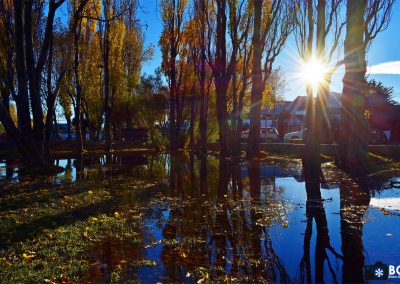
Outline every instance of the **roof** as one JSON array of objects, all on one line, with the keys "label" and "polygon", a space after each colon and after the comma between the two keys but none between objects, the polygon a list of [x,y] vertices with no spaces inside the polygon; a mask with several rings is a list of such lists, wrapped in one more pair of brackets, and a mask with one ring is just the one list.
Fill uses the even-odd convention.
[{"label": "roof", "polygon": [[266,108],[261,110],[261,115],[277,115],[281,114],[283,110],[288,109],[288,108],[291,103],[291,101],[279,101],[281,102],[277,102],[275,106],[272,108]]},{"label": "roof", "polygon": [[[305,96],[299,96],[289,105],[288,109],[289,113],[293,114],[297,114],[304,113],[306,106],[307,97]],[[327,94],[329,94],[327,98],[323,98],[328,109],[332,110],[333,109],[340,109],[341,107],[341,93],[334,92],[330,92]]]},{"label": "roof", "polygon": [[341,107],[341,98],[342,94],[341,93],[333,92],[329,92],[329,94],[328,98],[326,102],[327,107],[331,109],[340,109]]},{"label": "roof", "polygon": [[305,96],[297,96],[294,101],[292,101],[290,105],[288,107],[288,112],[292,114],[296,114],[296,112],[300,111],[304,111],[306,107],[306,101],[307,97]]}]

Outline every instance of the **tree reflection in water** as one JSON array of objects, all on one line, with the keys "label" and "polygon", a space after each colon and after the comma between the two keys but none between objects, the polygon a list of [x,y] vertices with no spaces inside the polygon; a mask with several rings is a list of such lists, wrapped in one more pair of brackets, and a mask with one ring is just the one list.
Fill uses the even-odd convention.
[{"label": "tree reflection in water", "polygon": [[[313,282],[320,283],[324,282],[324,272],[325,260],[332,276],[333,282],[338,283],[338,278],[330,260],[328,256],[328,252],[332,253],[337,258],[342,258],[342,256],[331,246],[326,215],[325,211],[324,202],[321,195],[320,185],[324,178],[322,172],[320,164],[316,169],[310,170],[305,162],[303,160],[303,170],[307,200],[306,201],[306,227],[304,235],[304,245],[303,243],[304,254],[300,263],[300,277],[299,282],[305,283],[309,283]],[[313,226],[313,222],[315,220],[316,228],[315,267],[315,280],[312,281],[311,273],[312,274],[310,250]]]},{"label": "tree reflection in water", "polygon": [[368,208],[370,201],[370,196],[367,190],[366,179],[359,179],[357,183],[341,182],[340,185],[340,200],[341,234],[343,258],[343,282],[349,283],[364,282],[363,270],[365,258],[363,252],[363,240],[362,242],[363,222],[364,216]]},{"label": "tree reflection in water", "polygon": [[[180,282],[203,279],[218,280],[236,279],[240,281],[291,282],[311,283],[330,282],[364,282],[363,269],[365,265],[363,239],[363,221],[371,199],[367,188],[382,188],[382,183],[369,180],[368,187],[365,179],[353,180],[337,169],[324,170],[328,177],[324,177],[321,168],[309,169],[298,160],[261,161],[257,159],[250,160],[228,159],[203,155],[196,156],[180,153],[179,155],[143,156],[126,156],[100,157],[80,156],[72,162],[68,159],[65,179],[69,181],[73,164],[77,179],[96,182],[103,178],[113,186],[118,175],[128,175],[137,179],[159,184],[148,207],[144,210],[144,225],[141,233],[145,238],[145,249],[141,250],[139,258],[154,260],[158,264],[153,270],[140,268],[136,271],[143,282],[164,281],[176,281]],[[328,184],[331,179],[339,181],[332,191],[321,190],[321,184]],[[125,196],[121,202],[129,207],[138,201]],[[286,246],[285,241],[293,242],[293,246]],[[111,159],[112,164],[105,163]]]},{"label": "tree reflection in water", "polygon": [[[287,272],[274,251],[269,234],[269,229],[273,223],[284,215],[283,206],[279,204],[274,192],[268,192],[268,186],[263,185],[260,176],[260,162],[256,160],[248,161],[247,177],[242,176],[244,163],[239,160],[218,159],[198,160],[189,157],[189,163],[185,163],[180,159],[172,158],[169,172],[170,194],[177,199],[177,206],[172,207],[162,231],[165,242],[161,254],[161,259],[165,268],[166,278],[178,281],[185,279],[185,271],[194,271],[200,267],[206,267],[211,278],[223,280],[226,274],[236,278],[243,279],[256,277],[268,281],[282,281],[286,282],[290,280]],[[274,208],[279,209],[271,211],[268,204],[274,204]],[[180,245],[174,245],[174,240],[178,241]],[[192,174],[191,169],[199,170]],[[261,194],[265,198],[260,202]],[[201,196],[197,195],[200,189]]]},{"label": "tree reflection in water", "polygon": [[[303,244],[303,256],[301,257],[297,274],[290,276],[286,268],[288,253],[284,256],[285,262],[279,257],[274,247],[271,232],[272,226],[285,226],[285,217],[289,212],[282,195],[286,189],[277,187],[274,174],[268,178],[260,175],[265,164],[256,159],[247,161],[218,158],[192,157],[171,157],[169,174],[170,196],[176,201],[175,206],[171,206],[161,233],[166,243],[162,246],[161,258],[166,273],[165,278],[183,281],[188,271],[193,272],[204,266],[211,279],[224,279],[225,275],[243,280],[256,278],[271,282],[322,282],[330,280],[334,282],[364,282],[363,273],[364,261],[362,239],[363,218],[369,203],[369,195],[364,184],[346,181],[340,182],[340,233],[342,244],[341,250],[332,246],[328,228],[328,220],[321,191],[321,182],[325,183],[321,168],[311,171],[303,170],[303,176],[298,178],[305,180],[306,201],[305,212],[306,217]],[[312,242],[315,238],[315,249]]]}]

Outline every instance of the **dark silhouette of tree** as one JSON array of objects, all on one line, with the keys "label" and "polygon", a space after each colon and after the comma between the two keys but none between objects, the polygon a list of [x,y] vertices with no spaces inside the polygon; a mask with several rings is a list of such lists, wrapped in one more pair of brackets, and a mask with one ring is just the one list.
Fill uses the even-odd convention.
[{"label": "dark silhouette of tree", "polygon": [[293,31],[295,7],[293,2],[284,0],[270,1],[257,1],[253,2],[253,9],[254,15],[252,44],[253,48],[252,69],[252,81],[250,113],[250,128],[247,153],[251,156],[257,155],[259,152],[260,128],[260,116],[261,104],[263,95],[269,95],[264,93],[266,86],[272,72],[272,66],[276,58],[280,53],[284,46],[289,35]]},{"label": "dark silhouette of tree", "polygon": [[[339,140],[339,153],[342,164],[346,168],[355,170],[362,169],[367,153],[368,135],[369,131],[367,122],[364,115],[365,109],[365,95],[368,89],[365,83],[366,64],[366,52],[368,48],[379,33],[387,28],[390,20],[392,8],[395,1],[391,0],[380,1],[376,0],[364,0],[362,1],[347,1],[347,10],[346,14],[347,22],[345,44],[344,42],[345,56],[344,60],[345,66],[345,75],[343,79],[342,112],[341,119],[341,128]],[[353,132],[353,136],[348,134]]]},{"label": "dark silhouette of tree", "polygon": [[382,103],[386,103],[391,105],[395,105],[399,104],[393,99],[393,87],[388,87],[384,86],[382,82],[376,81],[375,79],[371,79],[373,80],[367,81],[367,94],[366,92],[367,99],[371,98],[372,100],[376,100]]},{"label": "dark silhouette of tree", "polygon": [[[9,101],[6,94],[2,96],[6,98],[3,105],[3,99],[0,108],[0,120],[8,134],[13,137],[22,156],[24,162],[31,165],[42,165],[50,163],[46,154],[45,129],[44,113],[42,104],[43,92],[41,91],[42,77],[49,51],[53,30],[55,14],[57,9],[63,4],[64,0],[57,1],[53,0],[49,1],[47,16],[45,20],[36,1],[30,0],[28,1],[16,0],[8,3],[7,8],[3,3],[1,6],[2,17],[6,17],[8,31],[12,36],[13,42],[12,44],[15,61],[17,88],[17,94],[14,95],[18,117],[18,126],[13,122],[9,113],[8,107]],[[34,42],[34,36],[39,29],[38,25],[43,31],[43,37],[40,43]],[[11,11],[13,11],[13,19],[8,18]],[[11,63],[10,58],[8,58],[9,65]]]},{"label": "dark silhouette of tree", "polygon": [[182,37],[184,25],[185,24],[184,17],[186,10],[186,1],[174,0],[165,0],[161,2],[162,9],[163,29],[163,34],[159,41],[162,48],[164,60],[164,66],[163,70],[167,77],[169,85],[170,95],[169,119],[170,137],[170,146],[173,151],[180,147],[178,139],[181,126],[178,120],[182,108],[181,103],[181,94],[179,93],[180,83],[179,79],[180,75],[179,70],[177,70],[177,57],[180,53],[182,46]]},{"label": "dark silhouette of tree", "polygon": [[363,223],[364,216],[369,207],[370,197],[367,188],[362,181],[355,184],[346,182],[340,183],[340,206],[341,228],[343,263],[342,279],[343,283],[361,283],[365,281],[363,272],[365,261],[362,237],[364,221]]},{"label": "dark silhouette of tree", "polygon": [[[341,10],[344,5],[344,0],[336,0],[332,1],[320,0],[299,0],[295,2],[298,9],[298,13],[296,13],[296,20],[295,37],[298,51],[302,61],[307,64],[311,61],[316,61],[323,66],[331,63],[333,58],[338,52],[342,36],[343,27],[345,26],[345,20],[341,20]],[[319,164],[320,150],[320,136],[324,128],[324,122],[326,119],[323,113],[329,93],[329,89],[333,72],[344,62],[338,60],[335,65],[324,76],[317,86],[317,90],[313,90],[313,86],[309,82],[305,82],[307,96],[306,107],[306,126],[308,130],[305,139],[306,148],[305,153],[306,160],[309,165],[318,168]],[[317,97],[314,104],[313,91],[317,91]],[[332,44],[326,44],[327,39],[331,40]]]},{"label": "dark silhouette of tree", "polygon": [[303,159],[303,172],[305,180],[305,187],[307,196],[306,205],[306,229],[304,235],[303,249],[304,253],[299,266],[299,272],[300,282],[305,283],[309,283],[313,282],[311,277],[312,273],[310,250],[311,252],[311,240],[313,232],[313,223],[315,220],[316,228],[315,266],[315,276],[314,283],[324,283],[324,272],[325,262],[327,263],[334,282],[338,283],[337,276],[333,268],[328,255],[328,252],[332,253],[336,258],[342,259],[342,256],[331,246],[330,241],[327,219],[324,206],[324,202],[321,195],[320,185],[324,178],[323,179],[321,168],[310,171],[310,168]]},{"label": "dark silhouette of tree", "polygon": [[364,16],[367,6],[367,0],[359,1],[348,1],[347,6],[346,19],[347,17],[346,37],[344,46],[345,54],[345,75],[343,79],[342,111],[341,118],[341,132],[339,140],[339,150],[341,160],[346,168],[360,169],[364,164],[367,152],[367,137],[368,129],[367,122],[364,116],[365,96],[364,98],[365,86],[365,53],[362,47],[364,43]]}]

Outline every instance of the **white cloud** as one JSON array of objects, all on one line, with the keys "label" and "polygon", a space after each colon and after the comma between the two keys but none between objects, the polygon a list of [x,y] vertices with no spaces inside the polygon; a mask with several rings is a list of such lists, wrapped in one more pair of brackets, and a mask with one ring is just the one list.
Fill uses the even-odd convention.
[{"label": "white cloud", "polygon": [[367,69],[367,73],[370,74],[399,74],[400,76],[400,61],[393,61],[391,62],[387,62],[371,66],[370,65]]},{"label": "white cloud", "polygon": [[369,205],[374,207],[379,208],[390,210],[400,210],[400,201],[398,197],[393,197],[389,198],[371,198],[370,203]]}]

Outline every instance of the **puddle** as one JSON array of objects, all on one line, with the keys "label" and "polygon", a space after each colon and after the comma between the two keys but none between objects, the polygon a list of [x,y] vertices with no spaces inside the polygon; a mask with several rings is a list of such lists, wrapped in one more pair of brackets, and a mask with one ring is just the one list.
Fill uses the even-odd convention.
[{"label": "puddle", "polygon": [[[301,160],[265,160],[254,164],[243,161],[229,161],[211,157],[201,159],[183,155],[176,158],[168,155],[152,156],[134,156],[112,157],[112,164],[105,164],[106,157],[85,157],[57,160],[56,164],[65,167],[66,171],[53,179],[53,184],[65,184],[86,181],[95,182],[108,179],[111,187],[117,187],[119,178],[129,176],[146,182],[150,194],[142,200],[127,196],[122,198],[119,206],[128,209],[141,203],[142,225],[139,230],[144,242],[138,246],[120,240],[110,240],[97,244],[90,254],[91,269],[85,279],[91,283],[134,280],[144,283],[171,282],[201,283],[209,280],[243,282],[256,280],[262,282],[366,282],[364,268],[379,261],[388,264],[400,265],[400,202],[399,175],[386,180],[355,181],[336,168],[323,169],[325,179],[318,185],[305,182]],[[0,165],[0,178],[6,178],[6,162]],[[12,179],[21,178],[13,171]]]}]

